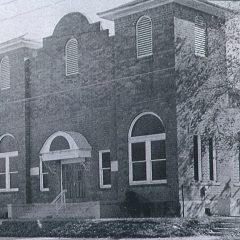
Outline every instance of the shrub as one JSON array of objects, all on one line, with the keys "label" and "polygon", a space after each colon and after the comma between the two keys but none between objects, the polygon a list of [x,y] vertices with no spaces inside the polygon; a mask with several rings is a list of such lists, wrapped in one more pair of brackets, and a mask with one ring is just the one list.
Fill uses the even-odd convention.
[{"label": "shrub", "polygon": [[123,203],[122,202],[122,206],[127,212],[128,216],[133,217],[139,217],[141,213],[141,204],[138,195],[133,191],[126,191],[125,195],[125,199]]}]

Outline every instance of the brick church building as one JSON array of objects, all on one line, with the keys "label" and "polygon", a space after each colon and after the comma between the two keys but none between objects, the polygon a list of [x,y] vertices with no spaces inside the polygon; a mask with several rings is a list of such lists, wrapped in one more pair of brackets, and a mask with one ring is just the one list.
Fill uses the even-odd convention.
[{"label": "brick church building", "polygon": [[[0,182],[0,212],[2,216],[8,211],[8,217],[45,217],[55,214],[55,209],[58,215],[82,217],[120,217],[126,214],[122,208],[127,192],[135,193],[141,203],[148,206],[147,213],[139,209],[139,216],[177,216],[183,213],[187,216],[199,216],[206,214],[240,215],[238,156],[233,154],[234,142],[228,157],[221,155],[221,141],[213,132],[206,134],[206,128],[203,124],[206,111],[196,114],[191,109],[194,104],[188,101],[191,97],[191,89],[195,87],[194,94],[203,85],[199,83],[227,77],[226,64],[226,36],[222,27],[230,12],[225,8],[200,0],[137,0],[99,14],[101,18],[115,21],[115,36],[109,36],[109,30],[102,30],[100,22],[90,23],[82,13],[74,12],[66,15],[57,24],[52,35],[43,39],[43,46],[36,42],[22,38],[13,39],[0,45]],[[219,66],[209,78],[202,75],[209,63]],[[227,93],[221,97],[221,104],[227,109]],[[191,61],[206,67],[190,69],[194,66]],[[213,61],[209,60],[220,49],[220,54]],[[202,95],[205,100],[211,102],[203,90]]]}]

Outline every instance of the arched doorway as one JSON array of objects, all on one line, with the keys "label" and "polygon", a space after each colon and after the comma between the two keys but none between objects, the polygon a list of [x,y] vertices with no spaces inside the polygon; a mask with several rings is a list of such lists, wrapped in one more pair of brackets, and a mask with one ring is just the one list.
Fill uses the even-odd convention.
[{"label": "arched doorway", "polygon": [[47,139],[42,148],[40,152],[40,184],[42,191],[52,191],[48,186],[50,180],[49,173],[46,169],[51,169],[51,163],[56,161],[61,164],[60,172],[58,172],[59,178],[61,182],[61,190],[66,190],[66,197],[68,202],[77,202],[82,200],[86,195],[85,189],[86,181],[85,175],[86,163],[86,159],[91,157],[91,147],[86,139],[82,134],[75,132],[64,132],[60,131],[53,134]]}]

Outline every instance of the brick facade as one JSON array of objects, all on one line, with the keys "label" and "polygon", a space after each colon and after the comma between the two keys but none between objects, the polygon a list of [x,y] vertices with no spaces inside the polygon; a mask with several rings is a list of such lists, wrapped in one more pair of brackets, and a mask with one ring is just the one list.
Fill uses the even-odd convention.
[{"label": "brick facade", "polygon": [[[143,9],[131,14],[115,19],[115,36],[109,36],[108,30],[102,30],[99,23],[90,24],[84,15],[77,13],[70,13],[63,17],[57,25],[52,35],[43,40],[43,47],[37,50],[22,48],[2,54],[9,56],[11,64],[11,88],[1,91],[0,97],[1,135],[11,133],[18,143],[19,159],[19,191],[14,193],[6,192],[1,192],[0,197],[2,208],[10,203],[14,204],[37,203],[49,203],[61,192],[61,161],[51,161],[48,165],[53,170],[49,172],[49,191],[40,191],[40,173],[30,174],[31,170],[40,168],[40,152],[48,138],[57,131],[81,133],[91,146],[91,157],[86,157],[84,163],[89,166],[85,170],[85,197],[78,201],[101,201],[102,217],[120,216],[119,207],[124,200],[126,191],[135,191],[142,201],[150,204],[151,208],[150,216],[179,215],[179,204],[182,200],[182,187],[190,189],[185,196],[186,203],[202,201],[197,194],[200,189],[199,183],[190,184],[193,180],[193,172],[191,150],[191,137],[194,132],[189,133],[185,127],[189,124],[188,119],[183,126],[184,117],[181,112],[181,93],[182,85],[178,70],[180,58],[177,54],[177,40],[187,37],[191,47],[187,50],[194,48],[194,16],[200,14],[204,16],[209,25],[215,25],[219,18],[208,13],[175,3],[170,3],[155,7]],[[128,135],[131,124],[138,115],[145,112],[150,112],[159,116],[164,124],[166,133],[166,166],[167,184],[147,184],[133,186],[129,184],[129,154]],[[148,15],[152,21],[153,56],[137,59],[136,46],[136,22],[142,15]],[[111,172],[111,188],[101,189],[99,182],[99,151],[108,149],[111,153],[111,161],[118,161],[118,170]],[[71,76],[65,76],[65,46],[67,41],[73,37],[77,39],[79,52],[78,57],[79,73]],[[222,190],[222,185],[211,185],[211,192],[218,195]],[[217,34],[221,35],[220,28],[216,28]],[[187,211],[194,213],[190,206]],[[221,62],[225,64],[225,54]],[[26,62],[23,58],[30,58]],[[208,41],[211,42],[211,34]]]}]

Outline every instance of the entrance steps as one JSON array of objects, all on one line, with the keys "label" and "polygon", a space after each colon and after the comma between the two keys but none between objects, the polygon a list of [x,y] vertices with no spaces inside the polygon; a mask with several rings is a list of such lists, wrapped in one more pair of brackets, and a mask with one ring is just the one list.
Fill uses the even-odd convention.
[{"label": "entrance steps", "polygon": [[238,217],[226,217],[222,218],[213,218],[211,222],[213,227],[212,228],[212,232],[210,233],[212,236],[216,236],[231,235],[231,234],[235,235],[236,233],[240,233],[240,218]]},{"label": "entrance steps", "polygon": [[80,218],[85,219],[100,218],[100,202],[96,201],[92,201],[90,202],[70,203],[66,203],[64,208],[57,210],[53,204],[24,204],[8,205],[8,216],[9,218],[18,219],[31,219],[54,218]]}]

